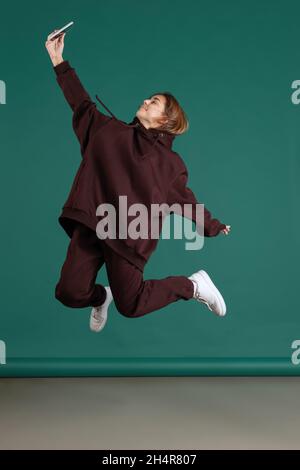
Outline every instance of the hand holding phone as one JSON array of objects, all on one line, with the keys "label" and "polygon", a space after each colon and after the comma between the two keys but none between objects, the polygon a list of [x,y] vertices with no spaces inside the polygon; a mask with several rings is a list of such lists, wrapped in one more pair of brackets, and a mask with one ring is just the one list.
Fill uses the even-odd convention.
[{"label": "hand holding phone", "polygon": [[64,33],[68,31],[74,23],[72,20],[71,22],[70,22],[58,30],[54,30],[53,32],[49,34],[47,39],[51,41],[52,41],[55,39],[56,39]]},{"label": "hand holding phone", "polygon": [[58,65],[59,63],[63,61],[62,55],[64,47],[64,37],[67,31],[73,24],[73,22],[70,22],[62,28],[58,30],[54,30],[51,34],[49,34],[46,41],[45,46],[49,54],[51,60],[54,66]]}]

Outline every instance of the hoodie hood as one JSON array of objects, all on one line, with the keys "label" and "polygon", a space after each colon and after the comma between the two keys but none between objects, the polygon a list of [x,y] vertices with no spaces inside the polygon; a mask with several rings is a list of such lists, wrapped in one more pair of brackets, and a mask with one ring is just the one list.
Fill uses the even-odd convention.
[{"label": "hoodie hood", "polygon": [[142,123],[136,115],[132,121],[128,124],[118,119],[100,99],[96,94],[97,100],[101,103],[104,108],[111,114],[111,116],[125,126],[135,128],[147,139],[151,142],[149,150],[145,153],[140,156],[143,158],[150,155],[155,146],[159,143],[170,150],[172,149],[172,145],[176,135],[171,133],[167,131],[163,131],[153,128],[146,128]]}]

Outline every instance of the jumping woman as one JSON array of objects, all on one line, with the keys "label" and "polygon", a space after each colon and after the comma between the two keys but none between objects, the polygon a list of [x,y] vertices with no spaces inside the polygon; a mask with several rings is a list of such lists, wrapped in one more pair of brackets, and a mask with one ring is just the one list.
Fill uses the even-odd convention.
[{"label": "jumping woman", "polygon": [[[66,256],[55,291],[55,296],[63,305],[75,308],[92,307],[89,322],[91,331],[99,332],[106,324],[109,305],[113,299],[119,313],[130,318],[136,318],[162,308],[174,301],[194,299],[203,303],[218,316],[225,316],[226,307],[223,297],[206,272],[202,269],[190,276],[171,276],[161,279],[143,279],[143,270],[158,242],[159,237],[99,237],[97,226],[99,222],[98,205],[111,204],[116,210],[118,221],[122,211],[119,207],[119,196],[126,196],[129,205],[143,204],[151,215],[151,205],[164,203],[182,208],[188,203],[192,209],[190,219],[197,223],[196,210],[197,199],[191,189],[187,186],[188,174],[186,166],[179,154],[172,150],[174,138],[188,129],[187,117],[175,97],[169,92],[158,92],[144,100],[131,122],[127,123],[115,117],[96,95],[97,100],[106,108],[110,116],[99,111],[86,91],[68,60],[63,59],[65,33],[53,40],[47,39],[45,45],[51,59],[58,83],[72,111],[72,127],[78,139],[82,158],[69,194],[58,220],[70,239]],[[223,224],[204,207],[204,236],[213,237],[221,233],[228,235],[231,226]],[[95,283],[98,271],[105,263],[109,286]],[[149,218],[146,234],[150,236],[153,219]],[[159,231],[163,227],[160,219]]]}]

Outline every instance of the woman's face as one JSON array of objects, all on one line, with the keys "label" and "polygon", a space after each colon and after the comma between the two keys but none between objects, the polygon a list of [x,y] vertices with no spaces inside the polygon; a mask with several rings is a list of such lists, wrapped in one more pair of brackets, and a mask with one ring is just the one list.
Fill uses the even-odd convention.
[{"label": "woman's face", "polygon": [[164,120],[158,121],[158,119],[164,117],[164,112],[166,101],[165,95],[152,95],[149,99],[145,99],[136,113],[136,115],[140,120],[146,128],[154,128],[158,127],[162,125]]}]

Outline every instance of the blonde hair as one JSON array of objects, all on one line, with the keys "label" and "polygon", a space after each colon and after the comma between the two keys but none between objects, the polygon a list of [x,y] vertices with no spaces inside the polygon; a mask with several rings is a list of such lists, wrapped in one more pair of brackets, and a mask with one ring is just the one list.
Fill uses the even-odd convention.
[{"label": "blonde hair", "polygon": [[166,92],[160,92],[154,93],[149,97],[153,97],[155,95],[162,95],[166,98],[165,109],[163,115],[165,118],[166,116],[168,120],[166,124],[163,124],[156,129],[163,131],[168,132],[172,134],[182,134],[188,130],[189,126],[189,122],[186,114],[176,98],[169,92],[165,91]]}]

